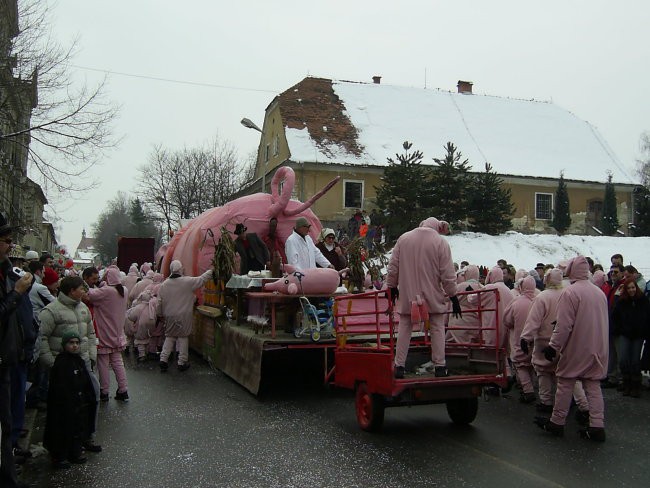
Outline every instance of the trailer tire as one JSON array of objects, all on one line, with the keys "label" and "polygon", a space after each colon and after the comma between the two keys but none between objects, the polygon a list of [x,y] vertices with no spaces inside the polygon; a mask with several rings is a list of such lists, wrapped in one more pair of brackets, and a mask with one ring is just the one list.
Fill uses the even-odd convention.
[{"label": "trailer tire", "polygon": [[375,432],[381,429],[384,419],[384,413],[385,407],[383,399],[380,395],[369,393],[366,382],[362,382],[357,385],[355,397],[355,407],[358,425],[362,430],[370,432]]},{"label": "trailer tire", "polygon": [[467,425],[474,421],[477,415],[478,409],[478,397],[473,397],[471,398],[461,398],[447,401],[446,404],[448,414],[452,422],[458,425]]}]

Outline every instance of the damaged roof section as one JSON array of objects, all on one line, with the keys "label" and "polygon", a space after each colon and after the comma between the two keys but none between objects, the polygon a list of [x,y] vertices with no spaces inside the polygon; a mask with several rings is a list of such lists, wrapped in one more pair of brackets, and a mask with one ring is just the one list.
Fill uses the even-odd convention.
[{"label": "damaged roof section", "polygon": [[336,156],[333,151],[339,152],[341,149],[350,155],[361,157],[365,148],[358,142],[359,134],[357,128],[353,125],[346,112],[346,108],[343,102],[335,93],[332,84],[332,80],[321,78],[307,77],[279,95],[279,107],[283,121],[287,129],[294,129],[302,131],[306,128],[313,143],[329,158]]}]

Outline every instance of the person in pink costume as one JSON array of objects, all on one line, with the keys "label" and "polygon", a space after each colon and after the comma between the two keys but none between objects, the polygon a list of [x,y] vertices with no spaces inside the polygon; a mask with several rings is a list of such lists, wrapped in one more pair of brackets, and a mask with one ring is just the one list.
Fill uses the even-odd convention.
[{"label": "person in pink costume", "polygon": [[150,270],[144,275],[142,280],[136,283],[132,290],[129,290],[129,294],[128,298],[132,302],[149,286],[153,283],[153,278],[155,274],[153,271]]},{"label": "person in pink costume", "polygon": [[[553,411],[554,395],[554,389],[556,382],[555,371],[557,364],[557,356],[551,363],[545,358],[543,351],[549,344],[550,339],[557,316],[557,304],[563,289],[563,272],[558,268],[549,270],[545,275],[544,280],[545,289],[535,298],[520,337],[520,349],[524,351],[530,349],[530,344],[534,344],[532,352],[532,364],[538,379],[538,390],[539,402],[536,406],[537,410],[543,413],[549,413]],[[580,423],[588,422],[589,410],[588,402],[580,381],[576,381],[573,393],[574,399],[578,407],[576,417]]]},{"label": "person in pink costume", "polygon": [[157,319],[156,311],[157,305],[157,300],[152,294],[150,286],[145,291],[141,293],[127,313],[127,318],[134,323],[134,343],[138,353],[137,359],[139,363],[146,361],[147,353],[151,339],[150,332],[155,327]]},{"label": "person in pink costume", "polygon": [[[514,299],[509,288],[503,283],[503,270],[499,267],[495,265],[487,274],[483,290],[497,290],[499,297],[497,302],[495,293],[488,293],[482,294],[482,308],[497,310],[499,319],[497,325],[497,313],[493,311],[489,312],[483,312],[483,328],[491,328],[494,330],[485,330],[482,337],[487,345],[496,345],[501,348],[506,346],[507,329],[503,326],[503,319],[505,310]],[[499,344],[496,344],[496,331],[498,325]],[[475,306],[477,298],[472,297],[471,301]]]},{"label": "person in pink costume", "polygon": [[557,322],[548,345],[543,351],[547,360],[552,361],[559,352],[559,358],[556,371],[557,385],[553,414],[549,420],[539,416],[535,422],[545,430],[559,436],[563,435],[564,427],[571,401],[572,394],[576,380],[581,379],[590,406],[589,427],[580,431],[581,437],[603,442],[605,438],[604,421],[604,403],[599,381],[606,376],[608,359],[608,337],[609,329],[607,300],[601,290],[590,282],[589,265],[585,257],[579,255],[568,262],[566,272],[572,284],[564,290],[558,301]]},{"label": "person in pink costume", "polygon": [[[162,349],[165,338],[164,329],[164,319],[158,316],[154,327],[150,329],[150,339],[148,349],[148,354],[150,358],[156,358]],[[162,279],[160,283],[156,282],[146,289],[152,293],[152,300],[156,299],[156,312],[158,308],[157,301],[158,303],[158,294],[162,283]],[[157,273],[154,277],[154,281],[158,277],[162,278],[162,275]]]},{"label": "person in pink costume", "polygon": [[[124,286],[130,291],[132,291],[138,281],[140,276],[138,272],[137,266],[133,265],[132,264],[127,275],[124,282]],[[126,305],[130,307],[133,300],[129,297],[128,304]]]},{"label": "person in pink costume", "polygon": [[191,333],[193,324],[193,311],[196,298],[194,291],[202,287],[212,276],[212,269],[208,270],[198,277],[183,276],[183,267],[181,261],[175,260],[170,263],[170,277],[163,282],[158,293],[157,315],[165,318],[165,339],[159,365],[162,373],[168,370],[168,359],[176,344],[179,353],[178,360],[178,369],[183,372],[189,368],[188,343],[188,337]]},{"label": "person in pink costume", "polygon": [[128,291],[122,284],[119,269],[115,266],[109,266],[104,276],[105,286],[89,289],[87,296],[93,307],[98,339],[97,353],[100,384],[100,401],[108,401],[108,391],[110,384],[110,377],[109,366],[112,370],[119,385],[114,399],[125,402],[129,400],[128,383],[122,356],[122,352],[126,346],[126,338],[124,332],[124,324],[126,313]]},{"label": "person in pink costume", "polygon": [[478,342],[478,330],[480,323],[478,312],[469,312],[466,310],[476,310],[476,305],[471,305],[468,298],[474,295],[460,294],[458,293],[479,290],[482,286],[479,281],[479,268],[474,265],[469,265],[464,268],[462,273],[463,279],[456,287],[456,291],[462,312],[462,316],[458,317],[449,316],[448,326],[453,327],[473,327],[474,329],[469,329],[447,330],[447,341],[452,342],[461,343]]},{"label": "person in pink costume", "polygon": [[460,315],[461,308],[456,295],[456,277],[449,245],[438,231],[441,222],[432,217],[423,221],[418,228],[409,231],[400,236],[395,246],[388,266],[387,287],[391,289],[391,295],[393,299],[397,298],[396,311],[400,314],[395,360],[395,369],[394,374],[396,378],[403,378],[406,359],[408,352],[412,330],[412,322],[411,315],[413,302],[422,301],[428,311],[431,337],[432,361],[436,376],[447,376],[445,353],[445,333],[444,326],[448,303],[445,293],[452,299],[454,313]]},{"label": "person in pink costume", "polygon": [[536,399],[534,391],[533,378],[533,367],[531,363],[531,356],[528,348],[524,351],[520,346],[520,338],[529,312],[533,304],[536,286],[535,280],[531,275],[521,279],[519,286],[520,295],[514,299],[504,312],[504,325],[509,329],[510,358],[514,366],[515,372],[522,389],[520,400],[523,403],[532,403]]},{"label": "person in pink costume", "polygon": [[140,268],[140,273],[142,277],[146,276],[148,272],[152,270],[151,263],[147,262],[146,262],[142,264]]}]

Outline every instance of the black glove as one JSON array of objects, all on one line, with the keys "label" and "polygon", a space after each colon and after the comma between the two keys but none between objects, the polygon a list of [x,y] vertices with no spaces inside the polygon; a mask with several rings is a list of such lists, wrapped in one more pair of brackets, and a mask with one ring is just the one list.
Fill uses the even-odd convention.
[{"label": "black glove", "polygon": [[523,353],[527,355],[529,354],[529,347],[528,342],[526,339],[522,338],[520,340],[520,347]]},{"label": "black glove", "polygon": [[458,299],[457,296],[453,296],[449,298],[452,304],[452,312],[454,317],[456,318],[460,318],[462,317],[462,313],[460,304]]},{"label": "black glove", "polygon": [[543,353],[545,358],[550,362],[552,362],[555,357],[557,353],[555,349],[549,345],[542,350],[542,354]]},{"label": "black glove", "polygon": [[395,288],[390,288],[390,295],[392,304],[394,305],[399,295],[399,292],[397,287],[393,287]]}]

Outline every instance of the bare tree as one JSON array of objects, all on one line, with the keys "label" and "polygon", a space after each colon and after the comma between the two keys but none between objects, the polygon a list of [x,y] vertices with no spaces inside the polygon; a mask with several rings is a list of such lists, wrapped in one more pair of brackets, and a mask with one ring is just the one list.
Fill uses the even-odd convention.
[{"label": "bare tree", "polygon": [[165,149],[161,146],[155,146],[147,164],[140,167],[139,187],[138,191],[144,203],[167,224],[168,232],[178,220],[193,218],[211,208],[221,206],[230,201],[232,197],[254,173],[254,164],[249,161],[243,165],[239,162],[237,153],[232,143],[215,136],[209,143],[199,148],[186,148],[174,151]]},{"label": "bare tree", "polygon": [[[12,46],[11,57],[15,63],[14,76],[27,83],[17,84],[22,91],[30,82],[33,90],[32,97],[21,96],[6,89],[0,97],[0,114],[9,118],[12,113],[29,114],[31,109],[31,121],[27,124],[16,121],[16,129],[0,135],[3,144],[20,146],[29,153],[29,162],[36,175],[44,184],[62,192],[87,189],[95,185],[90,172],[105,150],[115,145],[111,124],[118,112],[118,108],[106,99],[104,81],[93,87],[75,85],[71,78],[70,65],[77,42],[65,48],[51,37],[50,10],[47,2],[36,0],[19,0],[19,33]],[[6,105],[18,101],[24,105],[19,110],[8,110]]]}]

